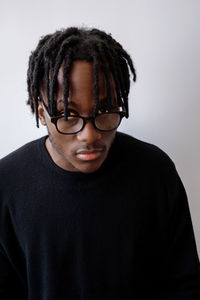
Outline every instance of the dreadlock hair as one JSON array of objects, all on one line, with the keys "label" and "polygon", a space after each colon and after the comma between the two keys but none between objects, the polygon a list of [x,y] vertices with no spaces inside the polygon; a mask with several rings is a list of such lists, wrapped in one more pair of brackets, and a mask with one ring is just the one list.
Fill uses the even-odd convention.
[{"label": "dreadlock hair", "polygon": [[110,72],[114,80],[117,98],[117,103],[125,109],[127,119],[129,115],[128,108],[128,97],[130,86],[130,71],[133,76],[133,81],[136,81],[136,72],[131,57],[123,48],[111,35],[97,29],[92,29],[71,27],[69,28],[60,30],[42,37],[39,42],[35,50],[31,54],[29,60],[29,65],[27,75],[28,97],[27,104],[31,106],[32,113],[35,113],[37,126],[39,128],[38,108],[38,104],[41,98],[41,90],[43,86],[46,90],[48,102],[48,110],[51,116],[57,114],[56,96],[58,85],[57,78],[60,67],[63,66],[64,114],[66,119],[69,93],[69,79],[71,64],[76,60],[84,60],[93,63],[94,83],[94,114],[97,111],[99,98],[98,93],[98,71],[100,66],[104,74],[106,83],[108,103],[108,108],[111,109],[111,89],[109,77]]}]

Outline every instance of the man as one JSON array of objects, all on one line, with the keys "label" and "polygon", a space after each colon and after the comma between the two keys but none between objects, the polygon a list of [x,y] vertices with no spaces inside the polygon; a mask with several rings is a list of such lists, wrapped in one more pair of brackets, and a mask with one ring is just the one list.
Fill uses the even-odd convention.
[{"label": "man", "polygon": [[47,126],[48,135],[24,146],[1,160],[0,169],[0,299],[54,300],[69,299],[93,300],[100,299],[168,299],[185,300],[200,299],[200,268],[186,195],[183,186],[173,163],[166,154],[156,147],[116,131],[123,117],[128,118],[128,98],[131,72],[136,81],[135,69],[129,55],[111,36],[97,29],[69,28],[43,37],[30,57],[28,73],[28,103],[36,117],[37,127],[40,123]]}]

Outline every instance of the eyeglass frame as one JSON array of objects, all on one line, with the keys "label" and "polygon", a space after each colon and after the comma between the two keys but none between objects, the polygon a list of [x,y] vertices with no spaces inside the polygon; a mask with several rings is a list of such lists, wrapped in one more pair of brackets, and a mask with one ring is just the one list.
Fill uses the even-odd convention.
[{"label": "eyeglass frame", "polygon": [[[77,131],[72,133],[67,133],[61,132],[58,128],[57,123],[58,119],[63,118],[64,116],[64,114],[56,116],[51,116],[48,111],[48,109],[44,101],[41,101],[42,103],[43,108],[50,120],[55,126],[57,131],[61,134],[66,135],[71,135],[76,134],[82,131],[89,120],[91,120],[93,125],[95,129],[101,132],[110,132],[118,128],[121,122],[121,121],[126,114],[125,111],[121,110],[123,111],[106,112],[99,114],[94,115],[96,116],[85,117],[80,115],[76,115],[74,116],[80,118],[83,120],[83,124],[80,130]],[[95,123],[95,118],[100,115],[105,114],[117,114],[115,113],[119,114],[120,118],[119,123],[115,128],[108,130],[102,130],[97,127]],[[119,108],[121,108],[120,106]]]}]

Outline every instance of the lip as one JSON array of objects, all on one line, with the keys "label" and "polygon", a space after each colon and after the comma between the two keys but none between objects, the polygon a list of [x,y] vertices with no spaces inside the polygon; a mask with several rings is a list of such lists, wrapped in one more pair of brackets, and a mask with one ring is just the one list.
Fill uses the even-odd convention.
[{"label": "lip", "polygon": [[90,161],[98,159],[102,154],[104,151],[104,149],[100,148],[99,149],[85,150],[81,150],[77,151],[76,155],[78,159],[82,160],[83,161]]}]

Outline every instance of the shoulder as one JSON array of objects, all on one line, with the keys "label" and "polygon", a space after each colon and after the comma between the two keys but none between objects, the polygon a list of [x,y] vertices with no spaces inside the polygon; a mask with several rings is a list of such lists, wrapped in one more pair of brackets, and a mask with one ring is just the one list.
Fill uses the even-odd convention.
[{"label": "shoulder", "polygon": [[159,159],[163,160],[172,161],[171,160],[167,154],[157,146],[153,144],[137,139],[127,134],[119,132],[117,132],[116,137],[114,144],[114,145],[119,151],[123,151],[123,153],[127,153],[127,155],[134,155],[134,157],[145,159]]},{"label": "shoulder", "polygon": [[1,167],[5,165],[6,166],[12,163],[12,164],[18,162],[19,159],[21,163],[21,159],[26,159],[27,155],[30,159],[30,154],[33,153],[38,150],[38,145],[44,141],[46,137],[43,137],[27,143],[16,150],[12,152],[6,156],[1,159],[0,160],[0,165]]},{"label": "shoulder", "polygon": [[119,132],[117,132],[115,140],[113,146],[115,154],[131,168],[138,169],[142,170],[146,172],[162,172],[166,173],[170,172],[172,173],[176,172],[174,163],[168,155],[168,154],[155,145],[137,139],[129,135]]},{"label": "shoulder", "polygon": [[118,159],[119,162],[121,162],[121,169],[124,177],[131,178],[131,183],[137,182],[138,187],[142,187],[144,193],[146,192],[150,193],[154,190],[159,195],[158,199],[167,199],[166,203],[172,207],[173,207],[176,202],[177,204],[178,198],[186,199],[185,189],[180,178],[175,165],[171,158],[162,150],[158,147],[154,145],[137,139],[128,135],[121,133],[117,133],[115,141],[115,147],[114,153],[115,161]]},{"label": "shoulder", "polygon": [[45,138],[46,137],[43,137],[36,140],[30,142],[24,145],[18,149],[12,152],[0,160],[0,180],[4,181],[8,177],[16,176],[18,174],[24,173],[24,170],[29,166],[30,168],[34,166],[37,160],[38,155],[40,147],[40,144],[44,142]]}]

